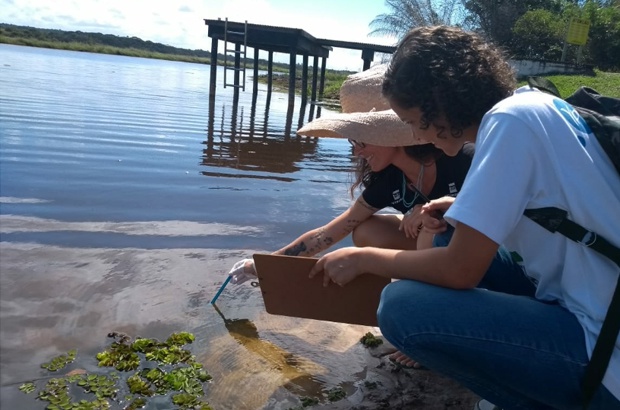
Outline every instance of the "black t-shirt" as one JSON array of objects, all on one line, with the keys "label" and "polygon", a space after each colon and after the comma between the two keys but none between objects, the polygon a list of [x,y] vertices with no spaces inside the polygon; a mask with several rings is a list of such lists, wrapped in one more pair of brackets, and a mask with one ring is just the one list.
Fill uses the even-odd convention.
[{"label": "black t-shirt", "polygon": [[[408,204],[415,196],[415,191],[409,188],[403,181],[405,177],[402,171],[394,165],[390,165],[378,174],[371,184],[365,188],[362,194],[363,199],[371,206],[378,209],[382,209],[386,207],[391,207],[403,213],[418,204],[425,204],[424,200],[418,196],[414,203],[408,208],[403,202],[403,185],[405,185],[405,199]],[[475,148],[475,144],[469,143],[464,145],[463,149],[454,158],[443,154],[436,162],[437,175],[435,185],[428,196],[431,200],[446,196],[456,196],[460,190],[471,163]]]}]

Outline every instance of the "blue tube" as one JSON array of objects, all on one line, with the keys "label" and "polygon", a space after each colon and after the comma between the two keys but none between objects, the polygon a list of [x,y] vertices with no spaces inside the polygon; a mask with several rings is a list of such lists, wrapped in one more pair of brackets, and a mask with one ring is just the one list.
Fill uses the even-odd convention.
[{"label": "blue tube", "polygon": [[216,294],[213,298],[210,303],[213,304],[214,304],[221,294],[226,286],[230,281],[232,278],[233,277],[229,275],[226,280],[225,280]]}]

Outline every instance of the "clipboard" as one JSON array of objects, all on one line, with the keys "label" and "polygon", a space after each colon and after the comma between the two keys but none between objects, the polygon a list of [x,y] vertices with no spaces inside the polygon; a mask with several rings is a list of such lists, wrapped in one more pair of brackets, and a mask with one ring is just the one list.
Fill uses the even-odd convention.
[{"label": "clipboard", "polygon": [[288,256],[265,254],[254,254],[253,257],[259,283],[266,310],[270,314],[336,322],[372,326],[378,326],[376,314],[383,288],[390,283],[391,279],[369,274],[362,274],[351,282],[342,287],[333,283],[324,288],[322,274],[311,279],[307,276],[319,258]]}]

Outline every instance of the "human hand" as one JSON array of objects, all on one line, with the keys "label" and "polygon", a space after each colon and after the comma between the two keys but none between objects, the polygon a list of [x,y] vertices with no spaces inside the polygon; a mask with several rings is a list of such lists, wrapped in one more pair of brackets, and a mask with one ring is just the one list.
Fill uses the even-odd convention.
[{"label": "human hand", "polygon": [[444,232],[447,228],[447,222],[442,217],[456,199],[450,196],[446,196],[444,197],[433,200],[422,206],[421,212],[421,218],[424,231],[430,233],[435,234]]},{"label": "human hand", "polygon": [[323,272],[323,285],[328,286],[330,282],[343,286],[353,280],[361,273],[359,261],[361,253],[364,248],[352,247],[348,247],[335,250],[321,257],[313,267],[309,274],[309,279]]},{"label": "human hand", "polygon": [[256,272],[253,259],[244,259],[235,263],[232,268],[229,272],[229,275],[233,284],[240,284],[252,279],[256,279]]},{"label": "human hand", "polygon": [[422,222],[423,222],[421,213],[422,205],[416,205],[404,214],[403,218],[400,223],[399,227],[399,231],[403,231],[407,238],[417,238],[422,226]]}]

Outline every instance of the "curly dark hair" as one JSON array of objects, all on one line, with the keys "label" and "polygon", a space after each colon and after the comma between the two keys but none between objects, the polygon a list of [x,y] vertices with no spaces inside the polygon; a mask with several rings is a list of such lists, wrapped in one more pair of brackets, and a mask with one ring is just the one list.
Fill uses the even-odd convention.
[{"label": "curly dark hair", "polygon": [[498,102],[511,94],[517,86],[515,73],[500,49],[495,47],[476,34],[465,31],[459,28],[447,26],[434,26],[411,29],[399,43],[386,72],[382,86],[383,95],[404,109],[417,107],[422,111],[421,128],[425,129],[442,115],[450,123],[450,135],[458,138],[466,127],[479,124],[484,114]]},{"label": "curly dark hair", "polygon": [[[443,151],[432,144],[422,144],[402,147],[407,155],[414,160],[427,166],[431,164],[444,155]],[[385,171],[385,169],[381,171],[377,172],[372,171],[369,165],[364,159],[357,157],[357,161],[354,175],[355,179],[350,188],[350,192],[351,198],[354,198],[355,189],[361,186],[367,187]]]}]

